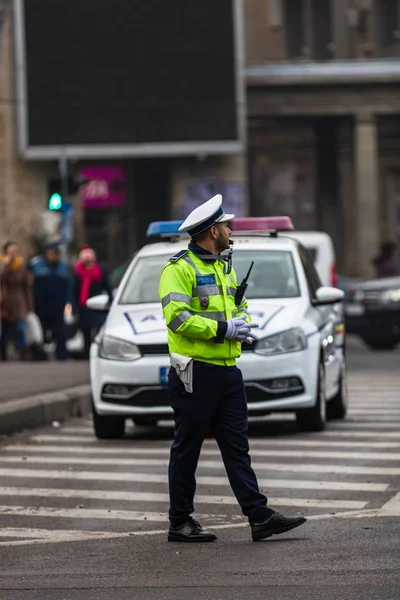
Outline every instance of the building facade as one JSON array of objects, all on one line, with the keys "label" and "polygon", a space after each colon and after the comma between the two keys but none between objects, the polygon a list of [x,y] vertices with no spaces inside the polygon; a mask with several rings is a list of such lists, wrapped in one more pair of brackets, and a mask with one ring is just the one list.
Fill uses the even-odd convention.
[{"label": "building facade", "polygon": [[[223,192],[229,208],[240,215],[290,214],[298,229],[319,229],[327,232],[334,238],[339,272],[349,276],[369,277],[372,273],[370,260],[383,240],[400,240],[400,12],[399,0],[244,0],[247,107],[247,152],[239,155],[138,158],[106,161],[71,161],[70,168],[76,172],[87,167],[114,164],[125,171],[127,201],[125,205],[100,211],[83,208],[81,197],[75,199],[76,217],[75,244],[90,242],[113,266],[124,261],[144,241],[147,224],[153,220],[177,218],[213,193]],[[46,213],[48,176],[57,172],[57,162],[23,160],[18,156],[16,140],[15,64],[13,34],[13,0],[0,0],[0,243],[15,237],[26,255],[30,252],[37,229],[38,217]]]},{"label": "building facade", "polygon": [[400,94],[400,3],[396,0],[246,0],[246,35],[249,183],[251,211],[257,214],[282,212],[292,215],[298,229],[319,229],[328,232],[334,238],[339,271],[346,275],[368,277],[372,275],[371,259],[382,241],[390,239],[400,242],[399,152]]}]

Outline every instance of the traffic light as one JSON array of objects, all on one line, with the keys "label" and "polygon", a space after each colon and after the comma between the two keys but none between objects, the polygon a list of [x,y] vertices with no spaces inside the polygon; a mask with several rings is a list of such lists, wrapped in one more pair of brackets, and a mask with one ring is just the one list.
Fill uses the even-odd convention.
[{"label": "traffic light", "polygon": [[67,197],[63,197],[63,187],[61,177],[53,177],[48,180],[48,209],[52,211],[61,211],[62,213],[64,203],[67,201],[68,196],[76,194],[80,188],[88,182],[88,180],[78,176],[71,176],[67,178],[66,187],[65,185]]},{"label": "traffic light", "polygon": [[56,193],[51,194],[49,198],[48,205],[49,210],[56,211],[62,210],[61,209],[63,204],[63,200],[62,195],[56,192]]},{"label": "traffic light", "polygon": [[61,211],[63,204],[64,200],[62,192],[62,184],[61,179],[57,177],[53,177],[48,180],[48,209],[52,211]]}]

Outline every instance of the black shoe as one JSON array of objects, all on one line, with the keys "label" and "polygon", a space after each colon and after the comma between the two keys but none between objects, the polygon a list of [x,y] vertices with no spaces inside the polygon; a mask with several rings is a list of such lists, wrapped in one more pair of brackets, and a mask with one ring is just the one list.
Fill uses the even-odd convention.
[{"label": "black shoe", "polygon": [[286,517],[278,512],[275,512],[272,516],[267,518],[265,521],[258,523],[251,523],[252,541],[259,541],[267,538],[273,535],[284,533],[290,530],[300,526],[306,522],[306,518],[302,516],[296,517]]},{"label": "black shoe", "polygon": [[191,517],[184,524],[178,527],[172,527],[170,526],[168,534],[168,542],[190,542],[194,543],[215,541],[217,538],[214,534],[203,530],[200,524]]}]

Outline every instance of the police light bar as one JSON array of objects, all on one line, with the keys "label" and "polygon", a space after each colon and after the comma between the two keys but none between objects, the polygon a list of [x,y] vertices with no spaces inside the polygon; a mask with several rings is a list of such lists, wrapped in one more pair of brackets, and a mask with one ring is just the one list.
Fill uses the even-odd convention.
[{"label": "police light bar", "polygon": [[179,228],[184,221],[161,221],[159,222],[152,222],[148,227],[146,234],[147,237],[156,236],[164,237],[168,237],[181,236],[186,235],[185,232],[179,232]]},{"label": "police light bar", "polygon": [[235,218],[232,222],[232,231],[235,232],[270,232],[295,230],[290,217],[286,216],[278,216],[276,217],[267,217],[245,218]]}]

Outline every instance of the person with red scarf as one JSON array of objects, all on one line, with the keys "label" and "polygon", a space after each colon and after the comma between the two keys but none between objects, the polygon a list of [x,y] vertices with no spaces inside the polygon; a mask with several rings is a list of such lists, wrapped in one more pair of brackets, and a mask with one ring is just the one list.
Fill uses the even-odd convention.
[{"label": "person with red scarf", "polygon": [[82,332],[84,339],[84,348],[83,357],[89,359],[90,347],[93,337],[97,334],[105,319],[103,315],[90,310],[86,306],[87,299],[105,292],[109,295],[110,303],[112,300],[112,291],[106,271],[97,261],[96,255],[93,249],[86,245],[82,249],[75,267],[75,272],[73,288],[76,309],[79,320],[79,327]]}]

